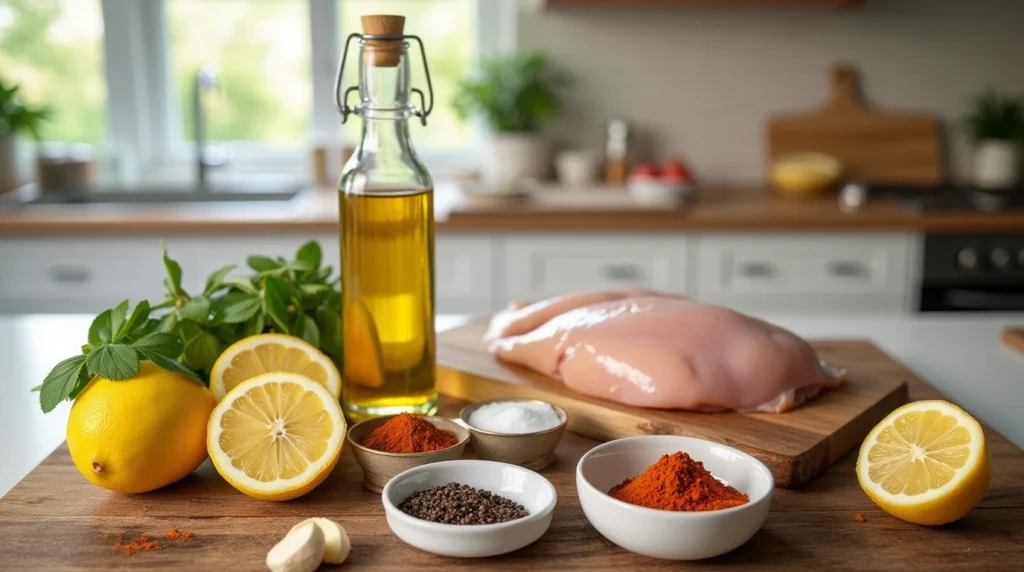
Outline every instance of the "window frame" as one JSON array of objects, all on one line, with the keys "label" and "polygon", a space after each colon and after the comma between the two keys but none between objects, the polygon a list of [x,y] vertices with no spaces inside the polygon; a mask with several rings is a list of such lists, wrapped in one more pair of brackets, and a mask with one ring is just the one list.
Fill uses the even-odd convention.
[{"label": "window frame", "polygon": [[[165,15],[165,0],[101,0],[104,24],[105,73],[108,90],[108,140],[116,149],[134,150],[135,171],[143,178],[164,178],[191,177],[195,146],[179,137],[181,119],[176,101],[170,66],[170,46]],[[233,159],[228,170],[233,173],[258,172],[306,172],[310,148],[321,143],[353,145],[357,142],[343,140],[338,112],[333,101],[334,78],[343,39],[338,25],[341,0],[307,0],[309,13],[312,97],[311,121],[305,145],[282,147],[256,142],[231,142]],[[476,40],[478,58],[486,58],[512,52],[516,43],[517,0],[475,0],[478,15]],[[464,148],[442,150],[422,147],[418,149],[425,162],[438,174],[469,166],[479,166],[482,161],[480,149],[485,132],[482,122],[474,120],[471,130],[473,140]]]}]

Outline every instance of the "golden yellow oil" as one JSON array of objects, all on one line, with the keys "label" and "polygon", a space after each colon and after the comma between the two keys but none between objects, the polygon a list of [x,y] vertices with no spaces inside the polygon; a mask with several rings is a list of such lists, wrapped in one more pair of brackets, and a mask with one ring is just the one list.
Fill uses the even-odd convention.
[{"label": "golden yellow oil", "polygon": [[353,419],[407,412],[430,414],[436,410],[434,303],[434,235],[433,194],[431,190],[396,191],[390,190],[365,194],[340,194],[341,248],[341,273],[343,308],[343,349],[342,396],[346,414]]}]

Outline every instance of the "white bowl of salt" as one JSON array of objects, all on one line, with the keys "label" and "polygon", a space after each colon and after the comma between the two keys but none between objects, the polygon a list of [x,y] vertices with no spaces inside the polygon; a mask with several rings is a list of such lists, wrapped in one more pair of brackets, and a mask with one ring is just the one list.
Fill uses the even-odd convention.
[{"label": "white bowl of salt", "polygon": [[558,406],[542,401],[508,398],[477,402],[462,409],[459,416],[462,423],[471,432],[471,444],[478,457],[482,459],[498,461],[517,465],[533,470],[540,470],[550,465],[554,459],[554,452],[564,433],[568,420],[566,412]]}]

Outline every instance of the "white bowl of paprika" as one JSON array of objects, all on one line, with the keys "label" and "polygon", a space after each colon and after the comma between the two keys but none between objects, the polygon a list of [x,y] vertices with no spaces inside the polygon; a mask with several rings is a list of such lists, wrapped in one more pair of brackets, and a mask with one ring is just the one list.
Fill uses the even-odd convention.
[{"label": "white bowl of paprika", "polygon": [[755,458],[734,448],[701,439],[676,436],[642,436],[616,440],[597,446],[581,458],[576,471],[577,491],[583,511],[596,530],[609,540],[625,549],[651,557],[673,560],[695,560],[714,557],[736,549],[753,537],[763,524],[769,511],[774,480],[768,468]]}]

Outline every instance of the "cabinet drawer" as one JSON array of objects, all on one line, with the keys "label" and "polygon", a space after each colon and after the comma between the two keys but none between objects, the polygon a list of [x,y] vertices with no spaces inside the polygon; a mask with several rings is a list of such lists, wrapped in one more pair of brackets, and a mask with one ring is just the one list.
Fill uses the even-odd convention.
[{"label": "cabinet drawer", "polygon": [[644,287],[685,294],[686,283],[687,240],[681,235],[661,235],[610,237],[606,235],[575,235],[571,237],[562,236],[510,237],[505,248],[505,279],[508,286],[507,299],[537,299],[579,291],[629,287]]},{"label": "cabinet drawer", "polygon": [[148,240],[94,239],[13,239],[0,242],[0,298],[5,312],[94,312],[116,304],[127,297],[134,303],[141,299],[156,299],[161,293],[162,268],[157,239]]},{"label": "cabinet drawer", "polygon": [[888,309],[903,303],[908,285],[908,266],[910,254],[910,236],[903,234],[864,235],[860,234],[786,234],[780,235],[705,236],[699,239],[699,277],[697,295],[702,300],[742,307],[761,301],[776,305],[775,309],[791,310],[802,307],[818,310],[831,304],[856,308],[876,307]]}]

